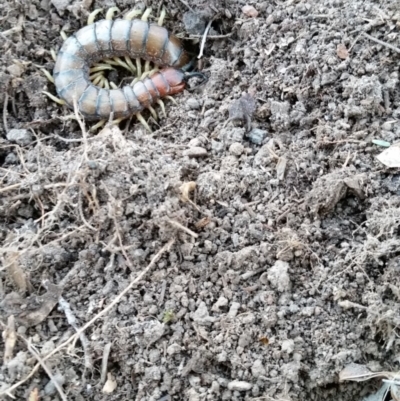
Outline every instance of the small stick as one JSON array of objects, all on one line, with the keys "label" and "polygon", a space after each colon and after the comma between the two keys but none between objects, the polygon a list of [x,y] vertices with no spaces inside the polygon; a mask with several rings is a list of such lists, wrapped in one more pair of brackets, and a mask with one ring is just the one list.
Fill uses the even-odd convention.
[{"label": "small stick", "polygon": [[4,93],[3,116],[3,121],[4,129],[7,135],[8,131],[9,132],[8,128],[7,119],[7,108],[8,104],[9,96],[6,90]]},{"label": "small stick", "polygon": [[201,42],[200,51],[198,57],[198,59],[201,59],[203,55],[204,49],[205,44],[207,35],[211,27],[213,20],[210,20],[204,32],[203,37]]},{"label": "small stick", "polygon": [[379,44],[391,49],[392,50],[398,53],[400,53],[400,49],[390,44],[376,38],[370,35],[365,32],[362,33],[362,34],[369,39]]},{"label": "small stick", "polygon": [[[130,283],[109,305],[96,315],[73,335],[57,347],[42,359],[42,363],[58,352],[72,342],[76,341],[81,333],[82,333],[95,322],[110,311],[114,306],[118,304],[125,295],[147,274],[166,251],[172,246],[176,239],[172,239],[166,244],[165,244],[153,258],[146,268],[134,279]],[[0,396],[3,395],[8,394],[23,384],[34,375],[41,365],[40,361],[26,377],[8,388],[0,392]]]},{"label": "small stick", "polygon": [[[78,333],[79,328],[76,322],[76,318],[72,311],[70,306],[68,302],[62,297],[61,297],[58,303],[61,310],[64,312],[68,322]],[[89,350],[89,342],[85,334],[81,333],[79,337],[81,341],[85,356],[84,361],[85,359],[85,367],[89,369],[93,368],[92,358],[91,358]]]},{"label": "small stick", "polygon": [[[231,32],[227,34],[213,35],[208,35],[207,38],[210,39],[218,39],[227,38],[232,36],[234,32]],[[197,35],[193,34],[188,37],[188,39],[194,39],[201,38],[205,35]]]},{"label": "small stick", "polygon": [[198,234],[194,232],[188,228],[182,225],[178,222],[174,220],[172,220],[168,218],[168,220],[167,221],[172,225],[184,231],[190,235],[195,238],[198,238]]},{"label": "small stick", "polygon": [[181,3],[185,5],[188,9],[194,13],[195,13],[194,9],[185,1],[184,0],[180,0]]},{"label": "small stick", "polygon": [[68,401],[68,400],[62,389],[60,385],[55,379],[51,371],[48,366],[44,363],[44,359],[42,359],[33,346],[32,348],[31,342],[30,340],[28,341],[24,339],[26,341],[28,349],[45,371],[53,383],[63,401]]},{"label": "small stick", "polygon": [[103,353],[102,362],[101,373],[101,377],[100,381],[103,385],[106,381],[107,373],[107,368],[109,356],[112,344],[111,343],[107,343],[104,348]]}]

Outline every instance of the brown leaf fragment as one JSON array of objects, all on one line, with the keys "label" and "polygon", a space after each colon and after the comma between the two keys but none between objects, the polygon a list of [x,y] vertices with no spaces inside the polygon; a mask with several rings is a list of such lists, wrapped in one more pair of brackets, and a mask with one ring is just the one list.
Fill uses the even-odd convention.
[{"label": "brown leaf fragment", "polygon": [[62,293],[62,288],[49,282],[45,283],[45,284],[48,291],[41,296],[33,295],[25,298],[15,292],[7,294],[5,298],[0,303],[0,314],[7,316],[14,315],[17,322],[27,327],[35,326],[45,320],[54,307],[58,302]]},{"label": "brown leaf fragment", "polygon": [[193,192],[196,188],[196,182],[192,181],[190,182],[186,182],[181,185],[179,189],[180,189],[181,193],[181,200],[186,203],[186,202],[190,202],[190,192]]},{"label": "brown leaf fragment", "polygon": [[249,5],[245,5],[242,9],[243,14],[249,17],[256,18],[258,16],[258,12],[254,7]]},{"label": "brown leaf fragment", "polygon": [[17,336],[15,328],[15,320],[13,315],[12,315],[8,317],[7,328],[3,331],[2,335],[4,342],[4,357],[3,364],[5,365],[10,361],[13,359],[13,351],[16,344]]},{"label": "brown leaf fragment", "polygon": [[347,59],[349,55],[349,53],[345,45],[341,43],[337,45],[337,56],[341,59]]},{"label": "brown leaf fragment", "polygon": [[195,223],[195,225],[196,229],[200,229],[205,227],[206,226],[211,222],[211,218],[207,216],[206,216]]},{"label": "brown leaf fragment", "polygon": [[19,263],[19,254],[16,252],[9,252],[5,258],[5,262],[7,273],[9,277],[17,288],[19,292],[23,294],[27,291],[28,287],[28,281],[26,275],[24,271],[21,267]]}]

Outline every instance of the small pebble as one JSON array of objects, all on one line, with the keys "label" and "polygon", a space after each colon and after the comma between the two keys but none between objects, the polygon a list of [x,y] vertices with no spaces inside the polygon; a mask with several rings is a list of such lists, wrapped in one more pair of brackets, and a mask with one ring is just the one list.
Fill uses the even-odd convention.
[{"label": "small pebble", "polygon": [[251,142],[255,144],[260,145],[264,139],[267,135],[267,131],[256,128],[254,128],[249,132],[248,137],[250,141]]},{"label": "small pebble", "polygon": [[235,142],[231,144],[229,149],[230,153],[231,153],[236,156],[240,156],[243,152],[244,151],[244,147],[241,143]]},{"label": "small pebble", "polygon": [[186,156],[194,158],[204,157],[207,156],[207,150],[201,147],[191,147],[183,152],[183,155]]},{"label": "small pebble", "polygon": [[273,288],[280,292],[284,292],[289,290],[291,286],[289,274],[288,272],[289,268],[289,264],[286,262],[278,260],[268,271],[268,278]]},{"label": "small pebble", "polygon": [[189,108],[195,110],[200,109],[201,106],[199,101],[197,99],[193,98],[189,98],[186,103]]},{"label": "small pebble", "polygon": [[254,7],[249,5],[245,5],[242,9],[243,14],[244,14],[249,17],[256,18],[258,16],[258,12]]},{"label": "small pebble", "polygon": [[243,381],[232,381],[228,383],[228,389],[234,391],[246,391],[250,390],[253,386],[251,383]]},{"label": "small pebble", "polygon": [[7,139],[12,142],[14,142],[21,146],[25,146],[30,144],[33,140],[33,136],[32,136],[31,132],[25,129],[11,129],[7,134]]}]

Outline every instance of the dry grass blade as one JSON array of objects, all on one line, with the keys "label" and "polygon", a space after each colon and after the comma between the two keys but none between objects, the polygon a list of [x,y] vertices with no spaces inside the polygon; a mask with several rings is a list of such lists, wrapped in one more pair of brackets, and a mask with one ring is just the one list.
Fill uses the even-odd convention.
[{"label": "dry grass blade", "polygon": [[3,332],[2,337],[3,335],[4,345],[4,356],[3,365],[5,365],[10,361],[12,360],[13,356],[13,351],[16,344],[17,336],[15,329],[15,323],[14,316],[9,316],[7,324],[7,326]]}]

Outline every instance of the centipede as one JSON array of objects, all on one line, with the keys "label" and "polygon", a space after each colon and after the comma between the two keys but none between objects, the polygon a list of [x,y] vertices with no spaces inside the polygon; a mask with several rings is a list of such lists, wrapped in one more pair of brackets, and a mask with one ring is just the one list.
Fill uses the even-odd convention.
[{"label": "centipede", "polygon": [[[161,99],[184,92],[189,78],[196,76],[205,79],[204,74],[194,71],[196,65],[195,60],[185,49],[179,38],[171,33],[159,23],[150,23],[146,18],[138,19],[129,14],[122,19],[112,19],[112,13],[108,12],[107,18],[96,22],[92,21],[72,35],[66,38],[56,58],[52,77],[60,103],[71,109],[77,108],[80,114],[87,120],[106,120],[111,118],[120,121],[135,115],[149,129],[140,113],[147,108],[154,113],[152,106],[156,103],[160,104],[165,115],[165,109]],[[96,84],[96,79],[104,66],[90,68],[101,60],[112,60],[116,63],[134,68],[130,58],[155,64],[155,69],[145,72],[141,78],[137,78],[130,84],[119,87],[102,87]],[[123,56],[127,62],[120,61]],[[95,12],[89,19],[93,19]]]}]

